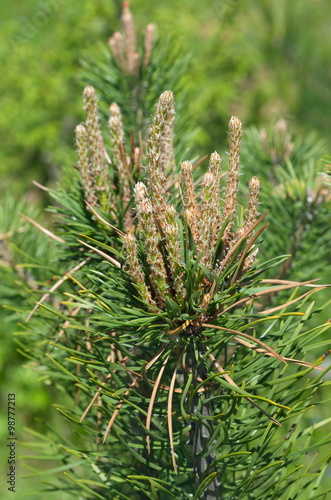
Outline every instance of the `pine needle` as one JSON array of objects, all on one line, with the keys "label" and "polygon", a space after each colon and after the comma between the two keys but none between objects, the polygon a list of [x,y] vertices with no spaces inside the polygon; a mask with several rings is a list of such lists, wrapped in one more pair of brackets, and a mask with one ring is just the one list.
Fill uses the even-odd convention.
[{"label": "pine needle", "polygon": [[200,326],[208,328],[214,328],[218,330],[227,331],[225,332],[235,333],[235,334],[251,340],[254,342],[258,343],[260,345],[273,356],[275,357],[286,364],[286,360],[280,355],[275,351],[260,340],[252,336],[239,331],[215,325],[211,325],[206,323],[204,323]]},{"label": "pine needle", "polygon": [[119,235],[123,237],[125,236],[125,233],[124,233],[119,229],[104,219],[89,203],[85,200],[85,202],[90,211],[104,224],[111,228],[113,230]]},{"label": "pine needle", "polygon": [[[224,370],[222,367],[213,355],[212,353],[209,353],[209,356],[217,370],[219,371],[226,381],[234,387],[239,388],[238,386]],[[279,422],[270,415],[249,397],[244,396],[246,397],[244,398],[256,407],[272,421],[277,425],[281,427],[281,426],[280,422]],[[209,352],[209,348],[207,345],[206,347]]]},{"label": "pine needle", "polygon": [[169,389],[167,409],[168,427],[170,443],[172,459],[172,461],[175,473],[177,474],[178,472],[175,455],[174,448],[173,434],[172,413],[172,403],[176,378],[177,371],[181,361],[182,357],[181,355],[175,367],[172,377]]},{"label": "pine needle", "polygon": [[119,268],[121,268],[121,264],[116,260],[104,252],[86,243],[81,240],[77,239],[78,242],[89,248],[98,254],[103,257],[114,265]]},{"label": "pine needle", "polygon": [[[274,355],[264,349],[259,348],[256,346],[242,339],[236,338],[238,337],[233,337],[233,339],[237,342],[258,352],[268,356],[272,356]],[[301,365],[306,367],[313,368],[323,371],[323,368],[320,367],[315,364],[317,363],[311,363],[294,359],[293,358],[283,357],[286,361]]]},{"label": "pine needle", "polygon": [[48,236],[56,241],[61,243],[65,243],[65,240],[64,240],[47,229],[29,217],[23,214],[19,213],[19,215],[32,224],[41,231]]},{"label": "pine needle", "polygon": [[71,277],[70,275],[77,271],[82,267],[88,262],[88,259],[86,259],[73,268],[69,271],[51,287],[49,291],[41,298],[33,309],[29,314],[25,320],[26,324],[30,320],[32,316],[43,302],[49,297],[52,292],[53,292],[62,285],[65,281]]},{"label": "pine needle", "polygon": [[[115,420],[124,402],[124,399],[121,399],[116,408],[109,422],[102,441],[102,444],[104,444],[110,431]],[[137,383],[139,379],[137,376],[132,382],[127,390],[125,391],[124,396],[125,397],[129,394],[132,389]]]},{"label": "pine needle", "polygon": [[285,309],[287,307],[297,302],[302,300],[303,298],[323,289],[325,287],[323,286],[319,286],[319,287],[309,291],[303,294],[297,298],[280,305],[273,308],[267,309],[268,310],[259,311],[258,314],[271,314],[279,310]]},{"label": "pine needle", "polygon": [[[153,409],[154,404],[156,396],[160,383],[161,379],[167,363],[170,356],[170,352],[169,352],[162,364],[161,368],[158,374],[150,399],[149,404],[146,421],[146,427],[149,432],[150,428],[150,427]],[[148,433],[146,436],[146,440],[148,452],[149,454],[151,453],[150,442],[150,436]]]}]

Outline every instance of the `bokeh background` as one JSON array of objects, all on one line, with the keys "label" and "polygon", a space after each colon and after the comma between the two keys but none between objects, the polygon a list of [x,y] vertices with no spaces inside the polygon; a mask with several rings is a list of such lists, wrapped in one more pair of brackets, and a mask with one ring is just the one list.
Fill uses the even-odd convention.
[{"label": "bokeh background", "polygon": [[[149,22],[156,23],[160,37],[172,35],[183,52],[190,53],[191,61],[187,92],[187,105],[199,128],[195,138],[196,154],[205,154],[226,148],[228,119],[234,114],[240,117],[246,127],[253,125],[267,127],[284,117],[293,132],[304,134],[314,131],[325,143],[325,152],[331,154],[331,4],[329,0],[168,0],[132,0],[130,4],[138,27],[142,28]],[[108,37],[120,27],[121,1],[111,0],[28,0],[13,2],[5,0],[0,3],[1,32],[0,39],[1,77],[0,82],[0,197],[11,199],[11,203],[19,205],[22,199],[41,208],[47,203],[46,195],[32,184],[33,179],[48,186],[54,185],[61,174],[61,168],[75,161],[73,127],[83,119],[81,95],[83,89],[81,64],[85,53],[93,52],[98,44],[106,45]],[[52,425],[61,427],[61,432],[69,432],[56,419],[52,387],[46,388],[33,372],[24,367],[25,358],[18,350],[12,335],[17,329],[15,317],[7,310],[0,310],[0,317],[0,386],[1,400],[0,433],[2,450],[6,432],[6,398],[8,393],[16,392],[18,404],[18,434],[22,443],[19,447],[19,455],[30,455],[27,442],[39,438],[23,429],[29,427],[38,431],[38,419],[47,421]],[[18,479],[19,497],[36,487],[33,481]],[[10,287],[3,282],[0,286],[0,299],[5,303],[12,298]],[[0,492],[6,472],[5,456],[1,451]],[[51,465],[36,462],[41,471]],[[28,470],[21,467],[20,475],[28,474]],[[6,214],[1,214],[3,222]]]}]

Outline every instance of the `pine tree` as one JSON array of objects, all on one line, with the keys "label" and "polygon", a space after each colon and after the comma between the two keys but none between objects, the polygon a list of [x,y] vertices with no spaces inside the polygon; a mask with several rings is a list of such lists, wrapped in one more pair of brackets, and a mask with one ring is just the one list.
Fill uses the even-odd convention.
[{"label": "pine tree", "polygon": [[[116,64],[116,74],[129,84],[110,104],[109,116],[99,112],[99,103],[105,103],[108,89],[100,96],[90,83],[82,92],[86,121],[76,127],[77,166],[67,170],[60,188],[48,192],[56,203],[51,209],[56,222],[54,231],[39,228],[51,238],[53,250],[47,257],[50,262],[35,264],[41,272],[52,271],[51,284],[41,281],[35,286],[36,304],[26,317],[24,304],[16,311],[25,319],[19,339],[22,351],[36,362],[36,369],[59,390],[58,410],[74,429],[72,437],[63,437],[48,427],[43,439],[46,456],[59,459],[60,480],[50,486],[53,490],[71,492],[77,498],[132,499],[283,499],[327,497],[322,481],[329,458],[321,448],[330,442],[329,436],[313,437],[315,423],[300,425],[311,410],[314,393],[326,384],[321,364],[326,355],[318,357],[315,352],[327,346],[323,336],[330,323],[311,327],[310,320],[315,311],[312,295],[323,288],[312,279],[293,280],[289,267],[279,273],[288,256],[275,257],[274,250],[264,251],[272,227],[284,226],[283,212],[274,212],[272,200],[269,214],[260,210],[259,199],[265,186],[263,175],[264,162],[254,148],[256,136],[246,146],[255,161],[244,194],[239,192],[243,128],[238,117],[229,119],[229,148],[227,169],[218,152],[210,154],[205,174],[199,173],[199,161],[186,160],[175,146],[174,131],[176,111],[173,91],[163,89],[150,122],[151,104],[140,92],[137,108],[125,96],[139,89],[154,53],[146,48],[143,57],[138,55],[130,10],[125,4],[123,19],[124,35],[113,35],[110,44]],[[295,188],[303,190],[277,161],[276,177],[279,194],[272,192],[276,207]],[[299,252],[292,252],[291,259],[300,265]],[[103,89],[101,65],[96,79]],[[316,424],[321,429],[329,422],[328,418]],[[184,132],[177,145],[188,141]],[[300,149],[298,156],[305,162],[307,158]],[[291,147],[282,151],[284,159]]]}]

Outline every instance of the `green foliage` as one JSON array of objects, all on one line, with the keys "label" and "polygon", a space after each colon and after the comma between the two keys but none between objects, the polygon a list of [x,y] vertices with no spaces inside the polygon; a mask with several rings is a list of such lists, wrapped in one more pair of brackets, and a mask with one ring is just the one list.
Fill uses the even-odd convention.
[{"label": "green foliage", "polygon": [[[193,52],[192,85],[194,94],[190,103],[191,112],[199,117],[203,132],[198,137],[199,144],[203,145],[203,151],[214,150],[222,139],[226,139],[225,134],[228,117],[235,114],[243,120],[245,126],[265,124],[282,117],[291,118],[294,127],[304,134],[316,130],[328,141],[330,124],[324,110],[330,108],[330,76],[324,71],[328,64],[328,50],[330,39],[329,23],[331,12],[328,0],[323,0],[316,3],[308,0],[280,1],[207,0],[203,4],[197,0],[191,0],[189,9],[181,0],[174,0],[165,4],[152,2],[134,3],[134,10],[143,20],[147,11],[151,20],[159,25],[160,32],[171,30],[185,42],[185,49]],[[210,110],[201,117],[201,109]]]},{"label": "green foliage", "polygon": [[[189,10],[186,4],[178,0],[160,3],[148,0],[143,2],[132,1],[139,33],[147,23],[154,22],[162,39],[171,32],[175,38],[171,49],[174,53],[179,39],[185,53],[192,52],[191,64],[186,81],[190,90],[189,115],[199,117],[201,129],[196,139],[196,147],[204,152],[216,149],[225,136],[228,117],[236,113],[246,125],[268,123],[276,117],[291,117],[294,127],[306,132],[316,128],[328,141],[329,119],[324,110],[330,107],[330,82],[327,70],[330,39],[330,8],[328,0],[313,2],[308,0],[272,1],[209,0],[203,4],[197,0],[191,0]],[[92,48],[100,38],[105,48],[107,38],[119,27],[120,2],[77,0],[65,4],[60,0],[40,4],[37,0],[29,0],[24,3],[24,9],[16,3],[4,2],[1,11],[4,22],[1,38],[1,52],[2,66],[0,131],[6,139],[1,156],[1,174],[4,188],[11,187],[20,192],[25,191],[33,177],[44,183],[58,177],[59,166],[68,164],[74,160],[72,149],[74,124],[81,119],[80,103],[76,100],[81,88],[76,77],[83,51],[99,52]],[[107,64],[102,73],[112,72],[108,67],[109,55],[107,48],[100,51],[101,60]],[[155,97],[168,88],[178,92],[168,79],[170,85],[159,90]],[[119,97],[114,95],[103,102],[105,107]],[[104,76],[97,73],[94,64],[95,80]],[[103,92],[108,96],[109,90],[104,88]]]},{"label": "green foliage", "polygon": [[[130,137],[130,132],[134,133],[136,142],[141,136],[145,137],[150,121],[151,113],[160,94],[167,89],[171,89],[181,96],[177,110],[179,114],[185,103],[185,90],[189,77],[189,56],[182,56],[183,52],[172,38],[167,40],[159,39],[155,40],[150,63],[145,67],[141,66],[139,75],[133,76],[125,74],[118,65],[109,48],[103,45],[92,53],[86,54],[82,61],[83,70],[81,72],[82,81],[87,85],[91,85],[96,89],[100,102],[100,107],[104,117],[108,118],[109,105],[115,101],[121,109],[127,137]],[[189,126],[189,117],[186,112],[176,125],[179,134],[184,128]],[[189,141],[189,131],[185,139]],[[181,119],[185,119],[185,123],[181,123]]]},{"label": "green foliage", "polygon": [[[100,110],[104,119],[109,119],[109,105],[114,102],[119,106],[123,119],[123,124],[127,143],[134,141],[138,146],[145,137],[150,124],[151,114],[159,96],[167,89],[171,89],[179,97],[176,108],[179,118],[176,122],[175,146],[177,158],[181,158],[197,132],[193,117],[184,109],[189,101],[188,91],[192,67],[191,58],[183,49],[174,37],[159,38],[154,25],[150,24],[146,27],[144,33],[137,32],[133,18],[127,27],[122,18],[122,30],[113,34],[108,43],[108,47],[103,44],[86,54],[82,60],[81,79],[85,85],[92,85],[97,92],[100,104]],[[130,51],[126,47],[130,47],[127,37],[127,30],[131,31],[135,42],[134,52],[131,56],[135,56],[135,66],[130,69]],[[119,34],[123,36],[123,48],[113,48],[111,40]]]},{"label": "green foliage", "polygon": [[[90,495],[103,498],[139,498],[136,491],[142,491],[149,498],[153,498],[153,488],[165,486],[178,498],[187,498],[192,489],[192,462],[189,458],[190,448],[187,442],[187,433],[192,425],[191,401],[199,387],[194,384],[191,375],[186,379],[182,367],[178,369],[179,382],[176,388],[184,392],[174,393],[173,406],[173,432],[179,475],[175,477],[172,466],[167,424],[167,391],[161,387],[153,411],[151,437],[153,454],[149,457],[146,447],[146,415],[153,384],[168,353],[173,351],[162,379],[162,384],[168,386],[178,359],[176,350],[189,348],[190,339],[184,336],[174,339],[165,335],[161,320],[167,321],[168,312],[161,319],[146,313],[136,301],[130,302],[126,281],[109,272],[109,266],[105,262],[103,271],[79,273],[74,276],[77,281],[86,284],[80,287],[81,293],[67,294],[69,317],[47,308],[37,322],[21,334],[32,341],[38,331],[43,332],[57,316],[53,339],[44,352],[34,351],[46,380],[63,391],[63,386],[76,401],[75,406],[58,403],[59,411],[74,424],[75,433],[85,440],[78,452],[73,442],[65,444],[58,436],[56,440],[62,451],[57,460],[75,472],[60,483],[63,490],[70,491],[70,480],[82,488],[92,480]],[[320,376],[310,378],[311,368],[294,369],[268,357],[236,344],[231,334],[216,333],[211,327],[205,334],[204,346],[208,346],[215,357],[223,359],[223,368],[230,371],[239,387],[235,389],[220,376],[214,366],[210,365],[213,387],[213,417],[203,421],[207,427],[210,420],[217,423],[209,441],[217,446],[218,453],[216,459],[221,471],[226,491],[224,498],[251,498],[266,498],[276,489],[279,498],[296,498],[290,492],[313,489],[319,482],[321,477],[310,474],[317,460],[308,459],[310,453],[329,443],[327,435],[309,447],[314,427],[300,425],[303,415],[312,411],[311,397],[322,382]],[[303,359],[304,353],[321,345],[318,339],[326,327],[309,330],[306,325],[313,308],[307,301],[294,311],[271,317],[258,315],[250,308],[226,318],[226,328],[247,331],[276,348],[279,354]],[[123,405],[104,446],[98,447],[107,424],[120,400]],[[251,398],[284,425],[280,429],[262,415],[260,410],[245,400],[244,396]],[[81,425],[81,416],[99,390],[102,397],[97,399]],[[146,371],[146,365],[159,352],[161,345],[166,345],[161,357]],[[58,332],[66,318],[71,322],[59,338]],[[266,482],[265,474],[270,477],[268,466],[273,467],[273,481]],[[133,384],[132,372],[140,374],[139,384]],[[302,456],[304,447],[308,448],[303,468]],[[85,321],[85,309],[88,314],[88,327]],[[129,364],[121,363],[129,355]],[[201,419],[201,413],[197,409],[196,418]],[[160,492],[158,498],[169,498]],[[114,337],[111,331],[122,332]],[[70,316],[77,307],[80,312]],[[79,469],[85,464],[84,475]],[[111,359],[116,350],[118,358]],[[293,435],[285,437],[292,428]],[[328,422],[318,422],[318,427]],[[158,483],[161,478],[168,483]]]},{"label": "green foliage", "polygon": [[[26,352],[34,358],[46,381],[69,396],[69,404],[58,401],[57,409],[70,424],[80,444],[78,449],[72,439],[65,440],[48,430],[53,450],[50,456],[59,463],[52,472],[61,474],[61,484],[52,487],[68,492],[78,487],[82,498],[154,499],[181,498],[205,498],[216,478],[221,484],[222,499],[299,498],[303,489],[309,498],[326,497],[327,491],[321,487],[328,457],[327,452],[315,455],[330,443],[330,436],[325,434],[313,441],[315,425],[309,416],[316,401],[313,396],[319,388],[328,384],[322,378],[328,370],[316,371],[323,357],[312,364],[305,360],[306,352],[311,360],[314,350],[327,347],[321,336],[329,328],[328,324],[310,328],[309,323],[314,310],[310,298],[314,288],[301,301],[298,284],[286,283],[285,288],[293,290],[288,304],[282,303],[280,292],[284,286],[269,286],[272,282],[261,282],[265,268],[278,263],[265,262],[240,276],[241,254],[247,244],[244,239],[221,274],[200,264],[184,219],[180,230],[183,255],[184,281],[188,297],[183,306],[174,298],[167,299],[163,310],[150,311],[138,295],[129,272],[109,262],[109,256],[123,261],[122,238],[106,226],[100,227],[99,219],[87,214],[82,185],[71,177],[72,192],[69,198],[65,189],[52,193],[58,203],[62,201],[60,229],[65,241],[58,245],[58,254],[77,264],[84,258],[86,264],[70,274],[66,290],[54,290],[52,303],[43,303],[21,333]],[[277,306],[269,313],[263,300],[272,293],[276,294]],[[74,240],[91,241],[91,234],[96,235],[89,250],[73,246]],[[149,248],[144,248],[142,239],[139,256],[145,266]],[[200,433],[204,429],[198,448],[192,436]],[[200,466],[198,489],[193,479]],[[317,423],[317,429],[329,423],[327,418]],[[216,245],[217,256],[224,252]],[[45,349],[39,350],[40,340]]]},{"label": "green foliage", "polygon": [[31,179],[36,178],[41,182],[52,181],[58,178],[60,167],[74,160],[72,149],[74,125],[81,113],[79,104],[74,97],[81,89],[74,75],[78,68],[82,47],[97,40],[108,33],[108,23],[116,13],[114,4],[102,0],[95,2],[86,1],[65,3],[60,0],[40,2],[31,0],[24,3],[24,8],[13,3],[5,2],[1,7],[3,23],[0,51],[4,76],[1,80],[1,105],[0,126],[1,136],[7,138],[1,151],[1,164],[2,190],[9,188],[13,191],[23,192],[30,188]]},{"label": "green foliage", "polygon": [[55,249],[48,237],[21,217],[21,213],[33,219],[41,217],[36,208],[27,206],[25,202],[18,202],[12,197],[7,195],[1,203],[0,218],[0,271],[1,281],[0,294],[0,302],[6,309],[0,308],[2,335],[4,339],[0,362],[4,387],[16,378],[13,370],[15,362],[23,358],[13,350],[14,342],[9,333],[16,329],[17,317],[15,310],[25,311],[34,306],[35,300],[30,290],[39,291],[41,286],[53,277],[54,269],[51,263],[55,256]]},{"label": "green foliage", "polygon": [[[276,499],[327,498],[329,490],[323,479],[330,457],[329,417],[316,419],[315,404],[321,412],[330,399],[319,400],[329,384],[321,367],[328,344],[325,337],[331,324],[312,321],[329,303],[315,310],[312,295],[320,288],[307,282],[303,291],[296,279],[305,281],[323,271],[330,272],[329,257],[325,249],[329,236],[329,196],[319,176],[322,145],[312,136],[293,140],[284,128],[259,132],[253,128],[246,136],[244,161],[249,177],[257,175],[261,179],[263,208],[269,208],[270,227],[261,235],[255,210],[252,225],[247,227],[252,200],[252,184],[247,204],[242,192],[242,206],[236,208],[235,194],[240,170],[230,178],[234,163],[239,167],[239,141],[234,148],[231,132],[228,178],[222,184],[223,212],[215,214],[213,196],[219,204],[219,178],[210,165],[198,193],[200,216],[198,234],[187,211],[189,203],[180,190],[178,164],[192,138],[191,114],[215,102],[215,115],[203,122],[213,128],[223,123],[231,100],[238,95],[255,120],[268,115],[264,107],[283,87],[284,74],[258,99],[264,59],[258,51],[259,42],[271,33],[267,53],[277,58],[275,48],[281,41],[281,61],[302,34],[291,17],[300,3],[259,4],[253,17],[259,28],[248,36],[246,17],[251,5],[232,2],[226,5],[213,4],[217,15],[213,19],[203,4],[193,1],[192,9],[202,10],[207,43],[195,47],[192,73],[207,55],[217,53],[205,75],[195,77],[201,83],[199,93],[188,108],[180,94],[177,110],[181,114],[175,142],[176,162],[172,164],[173,144],[171,119],[158,105],[151,127],[150,120],[159,91],[174,85],[178,92],[188,85],[187,58],[179,59],[173,41],[156,43],[150,64],[129,75],[106,48],[99,48],[84,59],[83,79],[98,88],[103,119],[112,100],[120,104],[126,136],[122,144],[112,130],[109,141],[99,129],[98,115],[88,116],[90,90],[85,89],[87,176],[83,175],[81,150],[77,167],[66,167],[60,188],[47,190],[54,201],[55,229],[47,240],[44,228],[40,234],[14,216],[15,202],[5,201],[3,215],[3,284],[1,294],[22,321],[17,340],[20,352],[29,359],[36,373],[56,391],[58,413],[73,431],[69,436],[44,423],[44,432],[30,448],[40,451],[38,458],[56,463],[49,473],[60,478],[45,485],[42,495],[59,492],[73,498],[138,499],[238,499]],[[153,230],[147,233],[136,182],[143,180],[148,185],[144,201],[152,201]],[[165,278],[154,285],[152,251],[159,252]],[[136,267],[130,266],[128,247],[123,248],[123,239],[137,242]],[[210,231],[206,233],[207,247],[201,235],[210,221],[205,213],[217,218],[217,237]],[[217,133],[197,136],[196,151],[200,143],[213,144]],[[219,80],[210,78],[222,68],[223,99],[214,99],[220,93]],[[238,92],[244,82],[253,86],[245,99]],[[127,172],[129,196],[125,194],[122,168]],[[151,301],[143,299],[142,290],[150,290]],[[219,35],[222,27],[223,52],[219,51]],[[282,103],[291,103],[291,95],[282,95]],[[195,168],[194,183],[199,186],[199,171]],[[41,472],[30,466],[31,477]],[[209,86],[202,85],[203,77],[211,80]],[[181,12],[183,2],[172,2]],[[260,259],[252,265],[258,247]],[[139,147],[139,162],[133,155]],[[254,49],[247,43],[254,38]],[[188,25],[193,13],[187,13]],[[86,204],[89,193],[93,202]]]},{"label": "green foliage", "polygon": [[250,129],[244,138],[245,144],[243,155],[244,173],[258,175],[262,185],[261,194],[261,204],[263,208],[270,210],[269,229],[265,234],[265,243],[261,250],[261,260],[274,258],[279,255],[288,255],[286,261],[282,263],[277,272],[273,269],[273,277],[306,280],[319,277],[322,283],[328,283],[331,275],[331,264],[328,246],[331,237],[330,216],[330,197],[321,159],[325,146],[313,133],[304,137],[296,136],[292,137],[284,120],[280,120],[273,129],[266,130]]},{"label": "green foliage", "polygon": [[[0,365],[0,388],[2,396],[2,411],[0,417],[0,436],[1,442],[5,443],[8,437],[8,422],[5,407],[7,393],[14,393],[16,397],[16,410],[15,421],[16,434],[22,442],[27,439],[24,430],[24,426],[31,425],[36,428],[36,419],[44,419],[54,422],[53,416],[49,414],[52,400],[52,391],[41,382],[38,374],[32,369],[28,369],[25,365],[28,359],[31,363],[31,357],[27,356],[24,346],[15,342],[15,333],[18,329],[17,322],[21,315],[25,321],[26,313],[33,308],[35,300],[39,300],[40,296],[32,296],[31,290],[38,294],[52,277],[56,266],[52,269],[52,260],[55,256],[53,247],[47,236],[18,214],[22,213],[33,219],[45,222],[37,209],[8,195],[1,200],[0,209],[0,325],[1,342]],[[16,496],[21,495],[35,485],[27,483],[18,479],[17,483]],[[1,473],[5,478],[8,471],[8,454],[3,452],[0,462]],[[39,461],[37,467],[45,473],[45,462]],[[3,487],[1,494],[3,498],[11,498],[12,492],[8,492],[7,497]]]}]

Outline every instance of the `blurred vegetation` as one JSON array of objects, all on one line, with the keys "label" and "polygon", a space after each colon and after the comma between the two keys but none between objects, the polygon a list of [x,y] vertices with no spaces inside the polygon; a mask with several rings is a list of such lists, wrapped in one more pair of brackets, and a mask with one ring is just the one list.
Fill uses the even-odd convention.
[{"label": "blurred vegetation", "polygon": [[[248,125],[268,124],[278,118],[285,117],[301,132],[316,130],[330,142],[329,133],[331,122],[330,113],[323,112],[331,105],[331,77],[329,59],[331,6],[328,0],[259,1],[251,0],[207,0],[203,2],[192,0],[189,5],[179,0],[160,2],[133,0],[131,4],[139,27],[155,21],[160,35],[173,34],[183,47],[183,51],[192,53],[192,65],[189,76],[190,94],[187,104],[201,126],[195,145],[203,151],[214,150],[224,138],[229,115],[236,114]],[[119,26],[120,1],[88,0],[65,2],[61,0],[26,1],[23,6],[6,0],[0,7],[2,22],[0,53],[2,62],[0,130],[4,141],[1,154],[2,189],[10,189],[20,193],[32,188],[29,181],[36,176],[40,182],[49,182],[59,175],[60,166],[73,161],[73,127],[83,116],[78,98],[82,88],[78,75],[82,54],[100,42],[106,44],[107,39]]]},{"label": "blurred vegetation", "polygon": [[1,151],[1,164],[2,188],[21,193],[31,188],[31,179],[36,178],[41,182],[48,182],[58,177],[60,166],[70,163],[73,159],[73,129],[81,114],[79,99],[80,87],[77,77],[79,62],[83,49],[101,38],[106,38],[109,31],[109,21],[114,18],[116,11],[113,2],[102,1],[74,2],[66,3],[61,0],[43,1],[26,1],[23,6],[7,1],[1,3],[0,12],[3,24],[0,47],[3,75],[0,85],[1,101],[0,127],[1,135],[6,138]]},{"label": "blurred vegetation", "polygon": [[[331,114],[325,111],[331,108],[331,74],[329,61],[331,6],[329,0],[272,0],[213,0],[184,2],[177,0],[158,2],[132,0],[131,5],[138,26],[143,27],[150,22],[155,22],[160,36],[172,34],[184,52],[192,53],[186,85],[188,114],[199,124],[193,150],[196,155],[223,148],[229,117],[236,113],[248,125],[270,128],[280,118],[286,118],[291,128],[300,137],[315,130],[324,144],[315,139],[319,146],[303,163],[306,179],[309,183],[310,164],[315,174],[324,167],[317,160],[331,150],[330,128]],[[0,84],[0,132],[3,139],[0,157],[0,194],[9,191],[18,197],[24,194],[28,201],[40,201],[40,192],[31,185],[32,178],[49,185],[59,177],[61,168],[75,162],[74,127],[84,117],[80,97],[83,85],[82,61],[101,44],[105,47],[108,38],[119,26],[120,1],[100,0],[76,0],[66,3],[62,0],[26,0],[23,5],[6,0],[0,6],[2,25],[0,37],[0,55],[2,62],[2,76]],[[10,333],[16,330],[15,317],[1,310],[1,335],[3,339],[0,362],[2,394],[6,394],[10,383],[21,399],[21,425],[30,424],[35,417],[49,418],[50,394],[43,389],[37,375],[29,374],[22,365],[23,358],[17,351]],[[6,285],[10,273],[17,273],[15,280],[20,283],[20,270],[1,266],[2,287],[0,300],[4,303],[11,301],[27,305],[29,298],[23,286],[19,296]],[[293,182],[293,175],[284,198],[292,198],[292,217],[308,199]],[[9,219],[2,218],[1,234],[22,226],[22,219],[11,220],[16,202],[14,197],[4,204],[11,209]],[[318,238],[323,238],[323,225],[331,222],[323,210],[319,217]],[[329,281],[329,269],[310,268],[311,275],[323,274],[324,282]],[[252,129],[247,138],[252,143],[257,143],[257,129]],[[303,260],[309,244],[304,239],[300,251]],[[38,232],[32,228],[31,235],[38,249]],[[261,152],[260,165],[271,166]],[[254,158],[246,158],[247,166],[253,170]],[[18,231],[18,242],[11,249],[15,253],[21,244]],[[278,203],[281,207],[285,192],[279,192]],[[287,181],[277,177],[278,186]],[[325,242],[317,248],[323,254]],[[299,272],[295,279],[303,279]],[[16,255],[22,257],[22,248]],[[267,203],[268,194],[262,202]],[[311,240],[316,233],[310,233]]]}]

